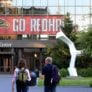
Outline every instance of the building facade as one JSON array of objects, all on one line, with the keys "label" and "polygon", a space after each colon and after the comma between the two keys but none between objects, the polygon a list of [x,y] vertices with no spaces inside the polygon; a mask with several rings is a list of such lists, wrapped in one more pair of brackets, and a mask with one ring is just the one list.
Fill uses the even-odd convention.
[{"label": "building facade", "polygon": [[90,25],[91,25],[92,17],[91,19],[92,7],[92,0],[53,0],[55,1],[49,0],[0,0],[0,72],[5,73],[11,73],[14,69],[17,64],[19,58],[24,57],[27,61],[28,68],[34,70],[32,69],[38,68],[36,69],[41,69],[41,65],[44,58],[46,49],[48,46],[53,47],[56,42],[56,38],[55,36],[58,31],[60,31],[60,30],[59,26],[63,25],[63,23],[64,15],[68,12],[69,12],[73,21],[74,26],[75,25],[77,24],[79,29],[77,30],[81,31],[85,29]]}]

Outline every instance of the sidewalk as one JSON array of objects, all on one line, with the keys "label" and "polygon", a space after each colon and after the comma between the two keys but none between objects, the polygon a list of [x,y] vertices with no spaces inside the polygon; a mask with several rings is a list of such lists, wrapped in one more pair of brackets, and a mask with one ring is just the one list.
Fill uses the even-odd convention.
[{"label": "sidewalk", "polygon": [[[10,75],[6,75],[0,74],[0,91],[3,92],[11,92],[11,80],[12,76]],[[92,88],[88,87],[72,86],[73,87],[69,86],[71,87],[67,86],[69,87],[64,86],[66,87],[60,86],[57,87],[57,92],[92,92]],[[35,87],[29,87],[29,91],[27,92],[43,92],[43,87],[33,86]],[[15,92],[16,92],[16,91],[15,90]]]}]

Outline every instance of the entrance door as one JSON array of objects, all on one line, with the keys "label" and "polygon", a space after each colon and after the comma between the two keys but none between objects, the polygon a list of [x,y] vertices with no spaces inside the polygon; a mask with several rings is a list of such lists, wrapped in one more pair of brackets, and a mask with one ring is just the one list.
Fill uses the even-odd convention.
[{"label": "entrance door", "polygon": [[27,53],[28,52],[24,53],[25,58],[27,61],[27,65],[30,70],[40,69],[40,60],[39,53],[37,52],[31,52]]},{"label": "entrance door", "polygon": [[0,73],[10,73],[12,68],[11,59],[11,57],[6,57],[4,56],[0,58]]}]

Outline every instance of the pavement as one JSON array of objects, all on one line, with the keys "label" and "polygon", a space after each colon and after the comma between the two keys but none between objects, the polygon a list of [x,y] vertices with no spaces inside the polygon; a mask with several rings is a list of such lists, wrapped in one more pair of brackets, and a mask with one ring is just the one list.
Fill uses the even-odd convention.
[{"label": "pavement", "polygon": [[[57,86],[57,92],[92,92],[92,88],[88,87],[84,86],[86,87],[82,86]],[[0,92],[11,92],[11,83],[12,75],[4,74],[0,74]],[[44,89],[42,85],[42,87],[34,86],[33,87],[29,87],[29,91],[27,92],[44,92],[43,89]],[[16,92],[16,90],[14,91]]]}]

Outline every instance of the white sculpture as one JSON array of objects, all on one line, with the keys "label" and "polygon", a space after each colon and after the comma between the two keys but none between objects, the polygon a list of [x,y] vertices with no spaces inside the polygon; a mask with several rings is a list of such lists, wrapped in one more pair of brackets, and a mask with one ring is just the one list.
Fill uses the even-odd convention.
[{"label": "white sculpture", "polygon": [[56,39],[60,39],[61,40],[68,45],[70,52],[71,56],[69,68],[68,67],[69,75],[72,76],[78,76],[75,66],[75,62],[76,58],[77,55],[81,54],[81,50],[76,50],[74,43],[61,31],[56,34]]}]

